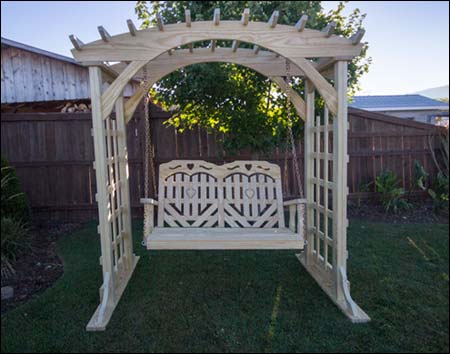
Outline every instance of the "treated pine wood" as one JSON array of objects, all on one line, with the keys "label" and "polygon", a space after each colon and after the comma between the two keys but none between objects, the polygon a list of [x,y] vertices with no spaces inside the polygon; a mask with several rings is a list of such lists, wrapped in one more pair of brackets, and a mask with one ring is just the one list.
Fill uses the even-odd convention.
[{"label": "treated pine wood", "polygon": [[82,47],[84,44],[81,40],[76,37],[76,36],[72,34],[68,36],[73,45],[75,49],[79,51],[82,50]]},{"label": "treated pine wood", "polygon": [[103,26],[98,26],[98,31],[101,37],[104,42],[108,42],[111,36],[106,30]]},{"label": "treated pine wood", "polygon": [[264,47],[283,56],[293,60],[298,57],[324,57],[355,56],[360,54],[362,44],[354,45],[351,40],[338,36],[327,37],[325,32],[308,29],[299,32],[294,26],[278,25],[267,33],[267,24],[260,22],[249,22],[247,26],[242,26],[241,21],[221,21],[219,26],[214,25],[214,21],[198,21],[192,23],[191,27],[186,27],[184,23],[164,25],[164,31],[160,31],[156,28],[143,29],[139,31],[139,36],[132,37],[128,33],[112,36],[107,44],[101,40],[83,45],[82,50],[72,50],[74,57],[79,61],[119,61],[152,60],[169,49],[185,45],[190,42],[205,41],[212,39],[223,40],[237,40],[250,43]]},{"label": "treated pine wood", "polygon": [[275,28],[278,22],[279,15],[279,11],[274,11],[271,16],[268,22],[268,23],[271,28]]},{"label": "treated pine wood", "polygon": [[239,47],[240,43],[240,42],[235,40],[234,42],[233,40],[232,47],[232,51],[235,52],[236,52]]},{"label": "treated pine wood", "polygon": [[354,45],[359,44],[364,36],[365,34],[365,30],[363,29],[358,29],[358,30],[355,34],[350,37],[350,39]]},{"label": "treated pine wood", "polygon": [[245,8],[243,12],[243,14],[241,20],[242,25],[246,26],[247,24],[248,26],[250,14],[250,10],[249,8]]},{"label": "treated pine wood", "polygon": [[159,31],[163,31],[164,29],[164,22],[161,14],[159,13],[157,13],[156,16],[157,23],[157,27]]},{"label": "treated pine wood", "polygon": [[303,15],[298,21],[295,26],[295,29],[296,27],[297,31],[302,32],[305,28],[306,24],[308,20],[308,16],[307,15]]},{"label": "treated pine wood", "polygon": [[214,25],[217,26],[220,24],[220,8],[216,8],[214,11],[213,20]]},{"label": "treated pine wood", "polygon": [[336,22],[333,21],[328,24],[327,25],[322,31],[326,34],[326,37],[328,37],[332,36],[335,30],[336,26]]},{"label": "treated pine wood", "polygon": [[129,30],[130,35],[135,36],[136,36],[137,30],[137,29],[134,24],[132,20],[131,19],[127,19],[127,26]]},{"label": "treated pine wood", "polygon": [[238,229],[232,228],[223,228],[215,227],[182,229],[178,228],[164,228],[156,227],[147,241],[147,248],[151,250],[207,250],[258,249],[296,249],[300,250],[303,241],[301,235],[285,228],[274,228],[264,229],[242,228]]},{"label": "treated pine wood", "polygon": [[187,27],[191,27],[191,13],[189,9],[186,9],[185,12],[185,23]]}]

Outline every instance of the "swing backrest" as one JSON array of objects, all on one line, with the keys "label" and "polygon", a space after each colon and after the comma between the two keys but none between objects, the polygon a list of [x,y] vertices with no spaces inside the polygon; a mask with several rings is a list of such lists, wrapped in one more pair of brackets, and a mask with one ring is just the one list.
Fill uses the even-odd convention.
[{"label": "swing backrest", "polygon": [[168,163],[161,164],[159,170],[159,190],[158,227],[238,227],[284,228],[284,221],[280,166],[264,161],[238,161],[221,165],[217,165],[199,160],[175,160]]}]

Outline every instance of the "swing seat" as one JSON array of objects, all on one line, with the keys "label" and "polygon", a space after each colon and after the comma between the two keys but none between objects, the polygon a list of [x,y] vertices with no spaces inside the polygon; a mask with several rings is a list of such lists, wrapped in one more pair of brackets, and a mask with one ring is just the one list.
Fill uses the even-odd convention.
[{"label": "swing seat", "polygon": [[[263,161],[238,161],[222,165],[218,165],[198,160],[175,160],[159,166],[159,201],[149,198],[141,199],[145,210],[144,227],[144,242],[149,250],[201,250],[304,249],[304,229],[305,199],[298,199],[282,202],[281,175],[279,166]],[[285,206],[289,208],[289,222],[286,228],[284,210]],[[158,207],[157,227],[154,227],[154,207]]]}]

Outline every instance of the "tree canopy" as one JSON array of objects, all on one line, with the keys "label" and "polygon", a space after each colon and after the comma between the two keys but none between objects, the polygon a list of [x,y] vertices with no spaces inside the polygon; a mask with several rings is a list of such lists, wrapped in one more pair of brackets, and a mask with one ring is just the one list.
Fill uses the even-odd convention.
[{"label": "tree canopy", "polygon": [[[275,84],[262,75],[250,69],[230,63],[208,63],[193,65],[180,69],[162,79],[152,89],[152,99],[173,112],[172,118],[167,121],[181,131],[192,128],[198,125],[210,132],[224,133],[223,144],[226,151],[230,153],[243,149],[247,149],[256,152],[268,152],[275,147],[286,143],[287,111],[286,97]],[[357,9],[347,16],[343,14],[345,7],[344,3],[340,3],[335,10],[325,13],[319,1],[138,1],[135,10],[138,17],[142,21],[141,28],[146,28],[156,24],[156,13],[160,14],[166,23],[183,22],[185,9],[190,9],[194,20],[211,20],[215,8],[221,8],[221,20],[240,20],[244,8],[250,8],[250,21],[268,21],[273,11],[280,11],[279,23],[293,26],[303,14],[309,15],[308,28],[323,29],[331,20],[336,22],[336,33],[348,37],[362,27],[365,16]],[[361,55],[349,63],[349,86],[351,94],[358,90],[358,83],[361,76],[368,71],[370,59],[367,55],[367,44],[365,44]],[[291,107],[292,127],[296,136],[300,136],[303,126],[299,118]],[[298,93],[303,94],[303,82],[297,78],[292,78],[293,87]],[[217,41],[217,46],[231,46],[231,41]],[[209,43],[197,43],[193,46],[205,47]],[[250,47],[250,44],[242,43],[240,47]]]}]

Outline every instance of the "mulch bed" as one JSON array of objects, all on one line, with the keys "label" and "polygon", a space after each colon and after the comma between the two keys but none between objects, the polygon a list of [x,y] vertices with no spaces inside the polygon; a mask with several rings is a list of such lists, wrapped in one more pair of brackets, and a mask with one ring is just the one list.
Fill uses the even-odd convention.
[{"label": "mulch bed", "polygon": [[392,212],[386,213],[384,207],[378,204],[367,202],[363,202],[359,205],[356,205],[355,202],[349,202],[348,213],[348,217],[351,219],[355,219],[372,222],[383,222],[393,224],[407,224],[418,223],[422,224],[433,223],[449,224],[449,218],[448,209],[437,215],[433,212],[433,204],[425,201],[422,201],[413,203],[413,207],[410,209],[401,211],[396,214]]},{"label": "mulch bed", "polygon": [[44,290],[51,286],[63,273],[63,265],[56,253],[55,244],[60,236],[69,234],[80,227],[80,224],[76,224],[47,223],[32,226],[29,230],[31,249],[29,253],[20,257],[14,265],[15,273],[8,277],[2,277],[1,282],[1,286],[11,286],[14,290],[14,298],[1,301],[1,313],[2,315],[11,309],[37,296]]}]

